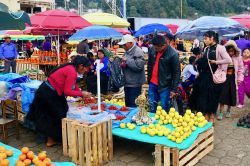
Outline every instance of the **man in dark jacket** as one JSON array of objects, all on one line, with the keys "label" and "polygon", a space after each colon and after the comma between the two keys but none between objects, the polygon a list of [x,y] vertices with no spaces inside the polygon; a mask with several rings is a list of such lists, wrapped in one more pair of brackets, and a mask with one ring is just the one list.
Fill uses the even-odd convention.
[{"label": "man in dark jacket", "polygon": [[133,37],[134,36],[128,35],[124,35],[122,39],[118,44],[123,46],[125,50],[126,51],[124,56],[123,57],[123,61],[121,65],[124,74],[125,80],[124,90],[125,92],[125,102],[127,107],[136,107],[135,100],[141,93],[141,89],[142,85],[146,82],[144,68],[145,63],[143,50],[137,46]]},{"label": "man in dark jacket", "polygon": [[166,37],[158,35],[152,39],[153,48],[151,48],[149,52],[148,67],[148,72],[149,92],[149,96],[150,112],[156,113],[155,112],[159,101],[160,101],[162,108],[167,111],[169,108],[169,104],[170,98],[174,97],[175,93],[176,93],[178,84],[180,79],[180,67],[179,58],[178,54],[175,49],[171,47],[167,41]]}]

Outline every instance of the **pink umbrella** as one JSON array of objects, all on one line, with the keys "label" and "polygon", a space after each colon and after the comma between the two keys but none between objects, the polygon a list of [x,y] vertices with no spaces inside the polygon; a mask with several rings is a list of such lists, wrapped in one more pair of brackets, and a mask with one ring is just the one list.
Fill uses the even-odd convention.
[{"label": "pink umbrella", "polygon": [[15,30],[9,30],[5,32],[5,34],[14,35],[23,35],[24,34],[23,31]]},{"label": "pink umbrella", "polygon": [[130,34],[132,33],[128,30],[123,28],[114,28],[115,30],[123,34],[123,35]]},{"label": "pink umbrella", "polygon": [[32,26],[33,27],[40,28],[38,29],[34,29],[30,31],[34,34],[34,32],[37,33],[42,32],[43,34],[46,33],[54,34],[58,35],[58,32],[62,32],[64,33],[66,32],[70,34],[75,32],[75,31],[91,25],[93,25],[87,21],[80,16],[72,12],[67,11],[63,10],[51,10],[39,13],[38,13],[30,17],[31,22]]},{"label": "pink umbrella", "polygon": [[167,24],[166,26],[171,30],[174,35],[176,33],[178,28],[179,28],[179,26],[174,24]]},{"label": "pink umbrella", "polygon": [[240,14],[242,15],[238,15],[230,17],[232,19],[238,22],[242,25],[246,27],[246,28],[250,28],[250,15],[246,14]]}]

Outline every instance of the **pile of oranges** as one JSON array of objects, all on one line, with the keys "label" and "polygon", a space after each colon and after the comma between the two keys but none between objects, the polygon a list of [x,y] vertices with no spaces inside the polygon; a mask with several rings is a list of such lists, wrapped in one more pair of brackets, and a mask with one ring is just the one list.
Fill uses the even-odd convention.
[{"label": "pile of oranges", "polygon": [[12,150],[8,150],[1,146],[0,147],[0,166],[9,166],[10,164],[10,162],[7,158],[12,156],[13,155],[13,151]]},{"label": "pile of oranges", "polygon": [[38,154],[38,158],[37,156],[36,158],[33,152],[28,149],[30,148],[24,147],[21,150],[22,154],[19,156],[19,160],[16,162],[16,166],[31,166],[29,165],[34,164],[36,166],[55,166],[50,162],[52,161],[48,158],[47,157],[45,152],[42,152]]}]

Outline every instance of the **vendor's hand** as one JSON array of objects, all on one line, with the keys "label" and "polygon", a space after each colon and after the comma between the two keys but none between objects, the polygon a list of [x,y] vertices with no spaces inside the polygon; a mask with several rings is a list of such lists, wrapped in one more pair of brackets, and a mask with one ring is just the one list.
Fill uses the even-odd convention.
[{"label": "vendor's hand", "polygon": [[91,97],[92,94],[89,92],[84,91],[82,92],[83,96],[84,97]]},{"label": "vendor's hand", "polygon": [[216,61],[214,60],[210,60],[208,61],[212,64],[216,64]]},{"label": "vendor's hand", "polygon": [[174,98],[176,95],[176,93],[174,92],[170,92],[170,98]]}]

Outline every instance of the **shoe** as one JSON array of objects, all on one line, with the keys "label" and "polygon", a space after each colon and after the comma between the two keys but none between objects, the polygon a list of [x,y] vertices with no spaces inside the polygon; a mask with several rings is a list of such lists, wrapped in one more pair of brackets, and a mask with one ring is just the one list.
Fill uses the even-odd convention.
[{"label": "shoe", "polygon": [[226,112],[226,118],[231,118],[231,112]]},{"label": "shoe", "polygon": [[239,108],[240,108],[240,109],[244,107],[245,106],[240,104],[236,107]]},{"label": "shoe", "polygon": [[219,113],[218,117],[217,115],[217,120],[222,120],[223,118],[223,113]]}]

